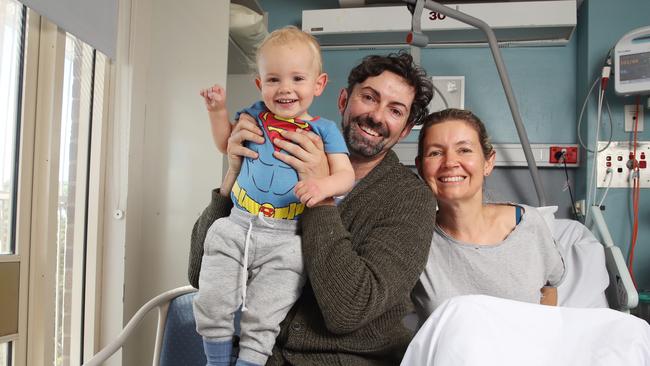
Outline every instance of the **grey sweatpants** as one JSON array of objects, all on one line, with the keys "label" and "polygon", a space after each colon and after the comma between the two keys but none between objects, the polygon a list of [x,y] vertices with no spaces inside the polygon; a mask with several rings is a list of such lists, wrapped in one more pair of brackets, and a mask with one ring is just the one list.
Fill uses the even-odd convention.
[{"label": "grey sweatpants", "polygon": [[247,264],[248,270],[245,303],[247,310],[242,312],[240,324],[241,328],[239,358],[246,361],[263,365],[271,354],[275,339],[280,329],[279,325],[297,299],[305,282],[300,237],[297,233],[297,221],[277,219],[255,216],[234,207],[230,216],[216,220],[208,230],[204,245],[204,251],[199,279],[199,290],[194,300],[194,314],[197,325],[197,332],[210,342],[220,342],[232,340],[234,333],[234,314],[242,303],[242,296],[244,292],[242,285],[242,268],[244,264],[244,250],[247,238],[249,242]]}]

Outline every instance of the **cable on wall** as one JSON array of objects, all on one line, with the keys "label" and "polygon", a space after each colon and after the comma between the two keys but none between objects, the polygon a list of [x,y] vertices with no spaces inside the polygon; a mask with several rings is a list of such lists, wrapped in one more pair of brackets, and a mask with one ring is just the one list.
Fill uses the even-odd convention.
[{"label": "cable on wall", "polygon": [[633,182],[632,196],[633,210],[632,239],[630,244],[629,261],[628,266],[632,280],[636,289],[638,288],[634,274],[633,266],[634,264],[634,252],[638,236],[639,214],[640,182],[640,171],[636,153],[637,145],[638,121],[638,116],[640,105],[640,97],[637,95],[636,100],[633,145],[633,151],[631,159],[633,174],[632,172]]},{"label": "cable on wall", "polygon": [[613,170],[612,168],[608,168],[606,172],[606,177],[602,180],[605,180],[609,178],[608,184],[602,197],[598,204],[598,208],[601,209],[603,203],[611,186],[613,178]]},{"label": "cable on wall", "polygon": [[566,151],[561,151],[555,154],[560,156],[559,157],[555,156],[558,160],[563,162],[564,169],[566,180],[566,185],[568,189],[571,201],[571,204],[573,216],[576,221],[578,219],[578,215],[576,209],[576,203],[573,195],[569,178],[567,165],[566,160]]}]

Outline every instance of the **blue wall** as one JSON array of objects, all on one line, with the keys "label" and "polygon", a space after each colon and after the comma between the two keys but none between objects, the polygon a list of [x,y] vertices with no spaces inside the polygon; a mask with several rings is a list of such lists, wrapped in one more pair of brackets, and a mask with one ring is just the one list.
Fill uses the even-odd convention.
[{"label": "blue wall", "polygon": [[[579,11],[577,75],[578,94],[581,102],[592,83],[600,72],[603,60],[609,49],[615,45],[619,38],[629,31],[638,27],[650,25],[650,1],[646,0],[586,0]],[[604,215],[615,242],[620,246],[624,254],[628,254],[632,233],[632,214],[631,191],[627,189],[611,189],[604,203],[606,207]],[[639,217],[639,232],[635,252],[635,275],[640,289],[650,289],[650,199],[647,189],[641,189]],[[610,87],[606,95],[611,106],[614,120],[613,141],[631,141],[631,133],[624,132],[624,124],[623,105],[635,103],[635,99],[618,97]],[[582,131],[582,136],[590,141],[590,146],[594,145],[596,122],[595,102],[593,98]],[[586,196],[585,190],[593,167],[589,164],[582,166],[577,175],[577,187],[583,189],[577,193],[582,197]],[[648,121],[646,116],[645,130],[638,135],[639,140],[649,140]],[[600,140],[606,140],[607,134],[601,134]],[[643,104],[648,98],[641,98]],[[599,196],[604,194],[601,188]]]},{"label": "blue wall", "polygon": [[[576,142],[575,119],[575,62],[576,46],[574,40],[566,47],[513,48],[502,49],[502,52],[531,142],[536,143],[572,143]],[[426,49],[422,51],[421,63],[430,75],[448,76],[465,75],[465,107],[471,109],[485,121],[494,142],[503,143],[515,143],[519,141],[498,75],[489,49],[484,47],[460,49]],[[331,115],[339,90],[346,85],[346,79],[348,70],[365,55],[378,51],[324,51],[324,66],[331,79],[327,92],[315,103],[314,112]],[[415,140],[415,132],[408,139]],[[557,65],[569,65],[566,67],[557,67]]]},{"label": "blue wall", "polygon": [[[586,93],[597,75],[604,56],[620,37],[631,29],[650,24],[650,0],[584,0],[580,9],[576,33],[568,45],[561,47],[529,47],[501,49],[531,143],[577,143],[576,120]],[[422,64],[431,75],[464,75],[466,79],[465,107],[471,109],[485,121],[493,141],[499,143],[516,143],[518,139],[499,79],[488,48],[467,48],[463,49],[426,49],[422,51]],[[390,50],[370,51],[341,51],[323,51],[324,67],[330,77],[330,82],[324,94],[316,100],[311,110],[312,114],[325,116],[337,121],[336,100],[339,90],[346,85],[348,70],[365,55]],[[631,237],[631,192],[627,189],[611,189],[605,202],[605,217],[617,245],[627,254]],[[261,5],[269,12],[269,26],[273,29],[289,24],[300,25],[301,9],[338,8],[337,0],[316,0],[300,2],[304,8],[298,9],[292,0],[264,0]],[[635,252],[635,274],[640,288],[650,288],[650,199],[642,189],[639,237]],[[614,141],[628,141],[631,134],[623,132],[623,104],[633,104],[634,99],[620,98],[609,92],[608,97],[614,120]],[[577,200],[584,198],[591,168],[582,151],[582,165],[576,175]],[[595,108],[592,102],[583,121],[582,137],[592,145],[595,138]],[[647,129],[638,136],[639,140],[650,140]],[[556,194],[568,201],[568,192]],[[413,133],[408,139],[412,141],[416,138]],[[556,187],[546,187],[546,192]]]}]

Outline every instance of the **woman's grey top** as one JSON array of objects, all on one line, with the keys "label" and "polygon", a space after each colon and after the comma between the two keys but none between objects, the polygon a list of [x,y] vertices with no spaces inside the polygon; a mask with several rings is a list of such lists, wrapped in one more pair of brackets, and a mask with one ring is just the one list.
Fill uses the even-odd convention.
[{"label": "woman's grey top", "polygon": [[536,209],[530,206],[520,205],[525,210],[520,222],[502,242],[492,245],[480,245],[458,241],[448,235],[437,225],[434,233],[426,267],[412,293],[412,297],[421,324],[444,300],[458,295],[481,294],[539,304],[541,295],[540,291],[543,286],[557,287],[564,277],[564,261],[556,246],[546,222]]}]

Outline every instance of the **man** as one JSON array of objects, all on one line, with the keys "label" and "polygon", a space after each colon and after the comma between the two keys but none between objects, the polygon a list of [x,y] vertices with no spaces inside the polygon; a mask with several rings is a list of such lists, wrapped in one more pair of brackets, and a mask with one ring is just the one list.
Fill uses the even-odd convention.
[{"label": "man", "polygon": [[[348,87],[340,92],[338,103],[344,135],[357,181],[355,188],[336,206],[333,198],[305,210],[300,221],[303,255],[307,281],[302,294],[281,325],[281,330],[268,365],[399,365],[410,339],[410,334],[400,322],[410,307],[409,294],[425,265],[435,220],[435,201],[429,189],[407,168],[401,165],[391,148],[407,135],[426,113],[426,107],[432,96],[432,85],[425,72],[414,64],[410,55],[402,53],[385,56],[367,56],[348,76]],[[212,201],[194,226],[188,274],[191,285],[197,287],[204,238],[209,227],[216,218],[227,216],[232,205],[227,197],[241,165],[241,156],[256,158],[255,153],[241,145],[243,141],[262,142],[261,132],[252,122],[240,121],[234,129],[228,144],[229,169],[219,190],[214,190]],[[290,141],[275,140],[276,145],[292,155],[276,153],[278,158],[295,168],[302,180],[327,174],[327,161],[322,150],[322,143],[312,135],[286,131],[283,136]]]}]

